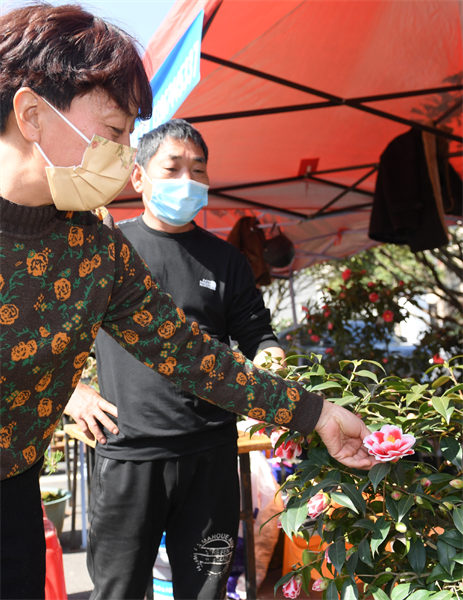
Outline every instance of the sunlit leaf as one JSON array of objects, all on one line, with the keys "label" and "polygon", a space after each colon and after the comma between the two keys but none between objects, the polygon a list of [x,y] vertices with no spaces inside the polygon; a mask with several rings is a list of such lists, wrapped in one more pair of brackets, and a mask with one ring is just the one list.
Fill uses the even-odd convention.
[{"label": "sunlit leaf", "polygon": [[331,499],[335,502],[357,513],[359,512],[357,508],[351,499],[346,495],[342,493],[335,492],[331,492]]},{"label": "sunlit leaf", "polygon": [[412,588],[410,583],[403,583],[405,584],[400,584],[393,588],[393,589],[391,593],[391,600],[402,600],[408,596],[411,591]]},{"label": "sunlit leaf", "polygon": [[341,591],[341,600],[358,600],[358,589],[354,581],[350,580],[345,581]]}]

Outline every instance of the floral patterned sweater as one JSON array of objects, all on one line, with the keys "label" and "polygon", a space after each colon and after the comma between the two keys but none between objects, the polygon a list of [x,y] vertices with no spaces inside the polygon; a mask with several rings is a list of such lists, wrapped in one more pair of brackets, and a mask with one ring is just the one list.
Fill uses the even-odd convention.
[{"label": "floral patterned sweater", "polygon": [[109,217],[104,219],[88,212],[61,212],[53,206],[32,207],[14,204],[0,197],[0,305],[1,391],[0,424],[1,480],[25,471],[42,457],[69,398],[79,379],[95,337],[100,327],[110,334],[130,353],[186,391],[231,411],[307,433],[313,430],[321,411],[322,397],[305,391],[302,387],[256,367],[242,355],[202,333],[197,324],[188,322],[183,313],[152,279],[145,264]]}]

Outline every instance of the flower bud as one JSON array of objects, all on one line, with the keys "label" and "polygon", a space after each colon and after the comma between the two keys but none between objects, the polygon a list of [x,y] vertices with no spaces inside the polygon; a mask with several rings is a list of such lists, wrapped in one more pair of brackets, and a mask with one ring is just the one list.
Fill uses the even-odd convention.
[{"label": "flower bud", "polygon": [[418,505],[423,505],[424,503],[424,501],[422,497],[417,495],[417,496],[414,497],[415,503]]},{"label": "flower bud", "polygon": [[449,485],[455,489],[461,490],[462,488],[463,490],[463,480],[461,479],[454,479],[449,482]]},{"label": "flower bud", "polygon": [[395,530],[401,533],[405,533],[407,531],[407,527],[405,523],[401,522],[399,522],[395,524]]},{"label": "flower bud", "polygon": [[319,578],[314,581],[314,582],[312,586],[312,591],[322,591],[326,590],[329,584],[328,580],[324,578]]},{"label": "flower bud", "polygon": [[402,493],[400,491],[396,490],[391,493],[391,497],[392,499],[397,501],[398,499],[399,501],[402,496]]},{"label": "flower bud", "polygon": [[442,504],[449,510],[453,510],[455,506],[454,505],[453,503],[446,501]]},{"label": "flower bud", "polygon": [[430,487],[432,482],[427,478],[426,479],[425,477],[421,479],[420,482],[424,489]]},{"label": "flower bud", "polygon": [[336,528],[336,523],[330,520],[328,520],[325,525],[325,530],[329,532],[334,531]]}]

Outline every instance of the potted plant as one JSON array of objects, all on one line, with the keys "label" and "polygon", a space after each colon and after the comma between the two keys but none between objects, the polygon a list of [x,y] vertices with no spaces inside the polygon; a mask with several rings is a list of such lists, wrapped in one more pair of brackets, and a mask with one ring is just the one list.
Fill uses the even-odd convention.
[{"label": "potted plant", "polygon": [[[71,493],[67,490],[50,486],[43,482],[47,478],[41,478],[41,496],[47,517],[55,526],[58,535],[60,535],[63,527],[67,500],[71,497]],[[56,471],[58,463],[63,459],[63,453],[59,450],[51,450],[45,454],[44,460],[43,473],[51,474]]]},{"label": "potted plant", "polygon": [[[380,363],[364,360],[341,361],[339,371],[327,373],[320,361],[322,356],[312,355],[307,366],[287,366],[282,375],[300,381],[309,391],[325,393],[332,401],[348,407],[361,416],[374,435],[365,443],[380,462],[368,472],[350,470],[331,458],[316,433],[306,439],[286,431],[281,437],[280,443],[292,440],[304,447],[306,456],[282,486],[287,498],[285,511],[278,517],[289,539],[298,536],[308,542],[297,561],[278,583],[286,597],[296,598],[302,591],[320,590],[326,600],[366,598],[377,600],[446,600],[463,597],[463,505],[462,442],[463,384],[457,380],[462,371],[461,356],[433,365],[425,374],[424,383],[417,383],[414,379],[386,375]],[[309,542],[319,535],[318,545]]]}]

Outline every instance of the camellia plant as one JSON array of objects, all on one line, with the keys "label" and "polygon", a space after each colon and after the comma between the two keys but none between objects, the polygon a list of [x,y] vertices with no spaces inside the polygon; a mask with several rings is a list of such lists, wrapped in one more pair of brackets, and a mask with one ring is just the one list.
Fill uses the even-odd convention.
[{"label": "camellia plant", "polygon": [[[292,598],[318,589],[326,600],[367,598],[377,600],[446,600],[463,597],[463,504],[462,441],[463,383],[458,382],[463,368],[462,355],[430,367],[426,383],[418,383],[413,379],[377,374],[384,370],[382,364],[366,360],[343,360],[338,371],[328,373],[321,362],[321,356],[312,355],[308,365],[287,367],[280,372],[284,377],[301,382],[309,391],[324,393],[332,401],[349,408],[362,418],[372,433],[364,441],[365,447],[380,461],[370,471],[350,470],[331,458],[316,433],[304,440],[301,459],[294,474],[288,477],[282,487],[287,498],[285,511],[278,516],[288,538],[303,537],[308,548],[302,551],[300,559],[275,587],[281,586],[285,597]],[[293,438],[300,443],[300,435],[285,431],[283,439],[286,443]],[[309,540],[319,540],[315,547]]]}]

